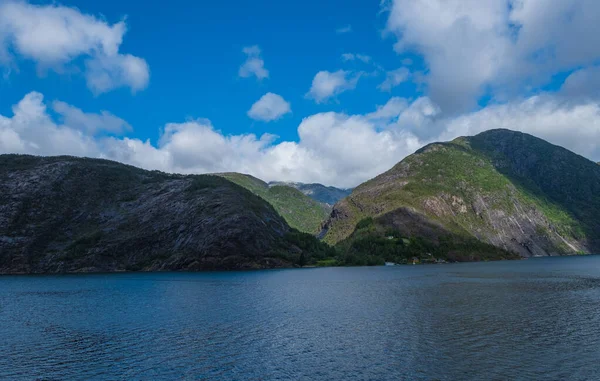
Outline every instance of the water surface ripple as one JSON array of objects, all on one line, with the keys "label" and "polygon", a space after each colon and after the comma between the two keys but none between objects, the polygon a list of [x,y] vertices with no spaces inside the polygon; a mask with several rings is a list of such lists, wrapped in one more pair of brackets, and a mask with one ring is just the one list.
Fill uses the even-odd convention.
[{"label": "water surface ripple", "polygon": [[178,273],[41,276],[0,276],[0,379],[17,380],[138,380],[157,379],[202,380],[598,380],[600,375],[600,256],[534,259],[525,261],[451,265],[362,268],[336,268],[188,274]]}]

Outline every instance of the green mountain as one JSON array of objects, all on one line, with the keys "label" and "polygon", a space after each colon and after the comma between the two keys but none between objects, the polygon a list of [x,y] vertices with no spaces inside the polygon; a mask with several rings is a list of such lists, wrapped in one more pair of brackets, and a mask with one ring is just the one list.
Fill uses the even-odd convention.
[{"label": "green mountain", "polygon": [[217,175],[221,176],[243,187],[262,198],[271,204],[275,209],[286,221],[290,226],[302,232],[313,234],[318,233],[321,228],[324,221],[328,218],[329,212],[328,207],[312,199],[299,190],[293,187],[285,185],[273,185],[269,186],[266,182],[249,175],[237,173],[222,173]]},{"label": "green mountain", "polygon": [[331,256],[331,249],[311,236],[292,229],[270,204],[247,190],[221,177],[208,175],[194,176],[174,175],[144,170],[110,161],[67,157],[38,157],[19,155],[0,155],[0,273],[53,273],[57,272],[146,271],[269,268],[310,264]]},{"label": "green mountain", "polygon": [[505,130],[491,130],[472,137],[462,137],[451,142],[430,144],[405,159],[388,171],[354,189],[351,195],[336,204],[324,229],[325,241],[338,247],[349,259],[363,258],[375,255],[374,261],[389,260],[404,261],[414,256],[460,260],[478,260],[549,255],[565,255],[581,253],[600,253],[600,168],[597,164],[567,150],[527,134]]},{"label": "green mountain", "polygon": [[314,200],[326,205],[330,208],[337,202],[351,193],[352,189],[342,189],[315,183],[308,184],[296,182],[270,182],[268,186],[285,185],[295,188]]}]

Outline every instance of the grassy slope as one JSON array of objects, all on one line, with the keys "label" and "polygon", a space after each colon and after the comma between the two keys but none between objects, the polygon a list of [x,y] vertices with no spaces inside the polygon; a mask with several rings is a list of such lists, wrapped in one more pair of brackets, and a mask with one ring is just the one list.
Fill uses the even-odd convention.
[{"label": "grassy slope", "polygon": [[[482,214],[499,211],[507,215],[535,215],[545,221],[536,227],[538,235],[551,235],[546,229],[552,229],[553,233],[575,240],[584,238],[590,231],[589,221],[581,218],[591,211],[580,210],[579,216],[568,208],[561,201],[541,189],[518,179],[509,169],[503,172],[496,168],[498,155],[481,148],[480,140],[471,138],[460,138],[450,143],[435,143],[408,157],[389,171],[357,187],[351,195],[337,205],[325,239],[329,244],[336,244],[348,239],[355,230],[357,223],[365,218],[382,216],[400,208],[406,208],[420,213],[432,221],[440,223],[446,230],[461,237],[476,237],[484,239],[498,234],[497,227],[491,226]],[[560,253],[570,253],[574,251],[572,246],[558,241],[556,251]],[[549,144],[534,138],[534,142],[540,144],[540,155],[548,154]],[[472,209],[480,200],[484,200],[486,210],[476,214]],[[471,146],[472,141],[476,143],[477,149]],[[565,160],[572,159],[569,155]]]},{"label": "grassy slope", "polygon": [[270,203],[275,209],[286,221],[290,226],[302,232],[316,234],[320,229],[323,222],[328,216],[328,212],[327,208],[304,194],[300,191],[292,187],[280,185],[269,187],[268,184],[252,176],[238,173],[224,173],[219,175],[247,189]]}]

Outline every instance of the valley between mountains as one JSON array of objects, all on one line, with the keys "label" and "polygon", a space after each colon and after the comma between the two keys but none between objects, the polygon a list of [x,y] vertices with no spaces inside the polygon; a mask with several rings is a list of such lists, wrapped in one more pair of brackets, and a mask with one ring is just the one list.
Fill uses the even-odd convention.
[{"label": "valley between mountains", "polygon": [[403,263],[513,259],[536,256],[600,253],[600,165],[534,136],[508,130],[491,130],[475,136],[458,138],[450,142],[430,144],[404,159],[388,171],[350,190],[323,186],[319,184],[268,183],[246,174],[180,175],[145,170],[106,160],[69,157],[38,157],[23,155],[0,155],[0,273],[41,273],[127,271],[189,271],[344,265],[379,265],[385,262]]}]

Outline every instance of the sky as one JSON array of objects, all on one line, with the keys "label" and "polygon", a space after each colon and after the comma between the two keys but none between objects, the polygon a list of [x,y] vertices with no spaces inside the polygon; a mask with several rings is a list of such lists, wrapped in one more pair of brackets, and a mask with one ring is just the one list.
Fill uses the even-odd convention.
[{"label": "sky", "polygon": [[172,0],[166,3],[128,0],[30,1],[0,0],[0,153],[22,153],[40,155],[70,155],[105,158],[145,168],[180,173],[245,172],[266,180],[312,182],[351,188],[383,172],[424,145],[499,127],[527,132],[567,148],[594,161],[600,161],[600,4],[595,0],[392,0],[388,1],[276,0],[213,2]]}]

